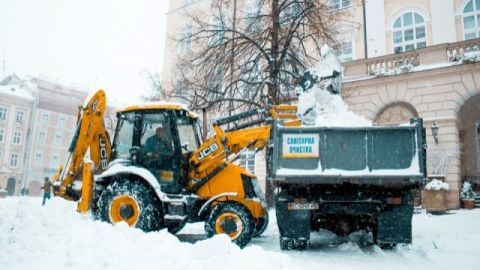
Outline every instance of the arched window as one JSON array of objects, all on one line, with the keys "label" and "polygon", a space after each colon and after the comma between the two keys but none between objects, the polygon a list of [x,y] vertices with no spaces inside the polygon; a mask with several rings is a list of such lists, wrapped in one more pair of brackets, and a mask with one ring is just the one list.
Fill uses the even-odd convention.
[{"label": "arched window", "polygon": [[463,27],[464,39],[466,40],[475,38],[480,37],[480,0],[470,0],[465,6],[463,10]]},{"label": "arched window", "polygon": [[415,12],[407,12],[397,18],[393,26],[393,42],[394,52],[397,53],[409,51],[420,48],[426,47],[426,38],[425,21],[423,17],[419,14]]}]

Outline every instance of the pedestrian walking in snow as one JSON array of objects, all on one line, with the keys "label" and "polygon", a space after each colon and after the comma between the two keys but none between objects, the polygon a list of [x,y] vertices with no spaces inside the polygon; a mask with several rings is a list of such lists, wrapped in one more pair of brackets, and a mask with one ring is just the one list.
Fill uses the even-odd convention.
[{"label": "pedestrian walking in snow", "polygon": [[52,184],[47,176],[46,178],[45,176],[45,181],[43,186],[40,188],[44,190],[44,192],[42,206],[45,205],[46,200],[50,199],[51,197]]}]

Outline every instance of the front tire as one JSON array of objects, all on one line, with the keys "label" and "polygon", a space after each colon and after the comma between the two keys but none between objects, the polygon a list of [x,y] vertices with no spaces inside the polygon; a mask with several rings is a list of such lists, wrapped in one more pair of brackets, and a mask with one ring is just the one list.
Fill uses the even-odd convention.
[{"label": "front tire", "polygon": [[102,192],[98,201],[97,215],[102,221],[106,221],[114,224],[120,222],[126,222],[129,226],[141,229],[146,232],[159,230],[163,228],[163,223],[161,205],[159,200],[150,188],[139,181],[127,179],[123,179],[109,184],[106,189]]},{"label": "front tire", "polygon": [[247,208],[240,204],[235,202],[221,202],[213,207],[213,208],[209,215],[205,224],[205,230],[210,238],[211,237],[216,234],[227,234],[235,244],[242,248],[248,244],[251,240],[255,231],[255,224],[253,219]]}]

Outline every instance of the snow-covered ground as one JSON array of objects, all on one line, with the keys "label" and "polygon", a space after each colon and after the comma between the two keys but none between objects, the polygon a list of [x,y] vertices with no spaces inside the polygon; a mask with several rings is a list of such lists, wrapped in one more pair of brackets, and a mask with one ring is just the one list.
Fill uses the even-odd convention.
[{"label": "snow-covered ground", "polygon": [[[179,241],[176,237],[164,231],[148,233],[129,228],[124,224],[114,226],[94,220],[88,215],[81,215],[76,212],[76,204],[56,198],[47,202],[46,207],[41,207],[41,198],[12,198],[0,199],[0,269],[189,269],[260,269],[264,270],[273,269],[409,269],[427,269],[431,270],[450,269],[480,269],[480,209],[451,211],[449,214],[434,216],[423,213],[414,215],[413,228],[413,245],[398,247],[391,251],[383,251],[375,246],[361,246],[351,242],[345,243],[327,233],[313,235],[312,246],[308,251],[280,251],[278,244],[278,234],[273,214],[269,227],[263,236],[253,240],[252,244],[242,250],[230,243],[227,237],[219,236],[193,244]],[[182,234],[203,233],[201,224],[193,224],[181,231]]]}]

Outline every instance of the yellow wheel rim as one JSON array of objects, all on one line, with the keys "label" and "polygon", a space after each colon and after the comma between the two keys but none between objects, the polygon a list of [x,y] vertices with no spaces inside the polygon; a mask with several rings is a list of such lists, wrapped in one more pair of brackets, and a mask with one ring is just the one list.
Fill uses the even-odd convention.
[{"label": "yellow wheel rim", "polygon": [[132,197],[128,195],[120,195],[112,199],[109,210],[110,218],[111,222],[114,223],[125,221],[129,226],[134,226],[138,220],[139,216],[139,207],[137,201]]},{"label": "yellow wheel rim", "polygon": [[217,234],[221,234],[225,233],[226,234],[233,240],[235,240],[242,233],[243,229],[243,224],[239,216],[233,213],[223,213],[216,219],[215,224],[215,233]]}]

